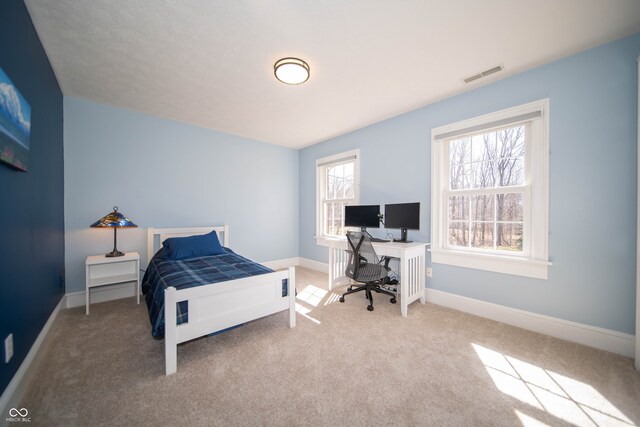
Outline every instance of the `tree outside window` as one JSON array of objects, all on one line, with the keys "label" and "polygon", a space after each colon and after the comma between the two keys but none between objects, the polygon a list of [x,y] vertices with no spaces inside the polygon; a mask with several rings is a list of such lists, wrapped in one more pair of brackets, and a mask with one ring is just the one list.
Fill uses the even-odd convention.
[{"label": "tree outside window", "polygon": [[523,205],[525,198],[525,154],[526,125],[520,125],[448,141],[449,152],[448,245],[453,246],[522,252],[523,248]]}]

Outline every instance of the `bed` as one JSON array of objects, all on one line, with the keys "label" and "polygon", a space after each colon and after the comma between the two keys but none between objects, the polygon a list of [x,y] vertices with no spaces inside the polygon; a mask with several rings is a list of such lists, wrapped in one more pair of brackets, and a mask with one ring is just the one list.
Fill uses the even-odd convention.
[{"label": "bed", "polygon": [[[148,274],[150,269],[164,270],[164,275],[175,275],[178,267],[169,265],[161,258],[154,257],[162,257],[162,243],[168,238],[204,235],[215,230],[225,251],[220,260],[205,259],[201,260],[191,259],[171,262],[179,264],[181,268],[194,277],[193,283],[179,282],[180,286],[170,286],[155,292],[159,302],[154,310],[163,320],[161,325],[152,319],[152,334],[157,337],[164,335],[165,347],[165,371],[167,376],[177,371],[177,345],[196,338],[225,330],[243,323],[285,310],[289,310],[288,322],[290,327],[295,327],[295,271],[293,267],[279,271],[272,271],[237,254],[229,249],[229,231],[227,225],[214,227],[164,228],[148,228],[147,239],[147,248]],[[215,261],[230,265],[228,277],[214,283],[203,283],[212,276],[202,275],[198,276],[193,266],[207,263],[207,272]],[[146,293],[145,298],[152,318],[151,308]],[[228,280],[245,273],[247,277]],[[216,273],[215,281],[220,279]],[[170,279],[163,283],[171,283]]]}]

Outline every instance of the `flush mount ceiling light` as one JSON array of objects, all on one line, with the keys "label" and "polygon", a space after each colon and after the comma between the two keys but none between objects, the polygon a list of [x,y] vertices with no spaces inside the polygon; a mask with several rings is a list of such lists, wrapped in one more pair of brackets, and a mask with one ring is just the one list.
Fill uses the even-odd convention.
[{"label": "flush mount ceiling light", "polygon": [[290,57],[286,58],[283,58],[277,61],[274,65],[274,73],[277,79],[284,83],[292,85],[297,85],[306,82],[310,75],[310,67],[306,62],[297,58]]}]

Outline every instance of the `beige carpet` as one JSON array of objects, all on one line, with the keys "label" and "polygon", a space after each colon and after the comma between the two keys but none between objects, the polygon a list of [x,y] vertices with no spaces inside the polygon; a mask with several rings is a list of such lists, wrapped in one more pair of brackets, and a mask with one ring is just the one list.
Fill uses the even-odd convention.
[{"label": "beige carpet", "polygon": [[21,405],[28,408],[33,425],[52,426],[143,425],[269,426],[462,425],[468,426],[559,425],[636,425],[640,423],[640,374],[635,371],[631,359],[563,341],[430,304],[411,304],[407,318],[401,318],[399,304],[391,305],[387,296],[375,295],[375,311],[368,312],[363,294],[350,295],[342,305],[333,292],[325,292],[327,276],[300,268],[297,275],[300,309],[297,328],[289,329],[286,313],[280,313],[217,336],[201,339],[179,346],[177,375],[164,376],[163,342],[152,339],[146,308],[130,299],[92,305],[90,316],[85,316],[84,307],[61,312],[53,329],[54,339]]}]

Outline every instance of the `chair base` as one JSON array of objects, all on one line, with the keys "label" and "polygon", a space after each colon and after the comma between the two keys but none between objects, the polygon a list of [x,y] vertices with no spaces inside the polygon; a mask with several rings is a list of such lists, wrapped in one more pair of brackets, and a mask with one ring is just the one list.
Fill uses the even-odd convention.
[{"label": "chair base", "polygon": [[372,291],[378,293],[387,294],[385,295],[391,296],[390,302],[394,304],[397,302],[395,294],[392,293],[381,288],[379,282],[370,282],[356,288],[354,288],[351,285],[348,289],[339,299],[340,303],[345,301],[344,297],[347,295],[359,292],[364,291],[369,304],[367,307],[368,312],[374,310],[373,304]]}]

